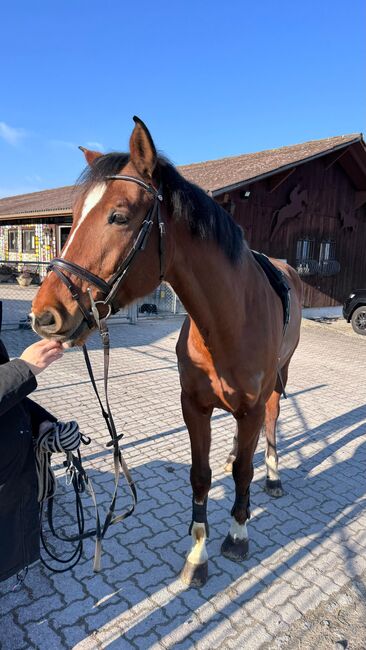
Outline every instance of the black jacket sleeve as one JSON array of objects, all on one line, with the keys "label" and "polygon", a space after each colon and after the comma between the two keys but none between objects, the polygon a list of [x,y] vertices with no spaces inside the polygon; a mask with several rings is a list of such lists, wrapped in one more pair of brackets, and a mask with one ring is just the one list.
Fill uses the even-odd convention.
[{"label": "black jacket sleeve", "polygon": [[22,400],[30,393],[36,389],[37,383],[35,376],[26,363],[20,359],[15,359],[0,365],[0,416],[4,414]]}]

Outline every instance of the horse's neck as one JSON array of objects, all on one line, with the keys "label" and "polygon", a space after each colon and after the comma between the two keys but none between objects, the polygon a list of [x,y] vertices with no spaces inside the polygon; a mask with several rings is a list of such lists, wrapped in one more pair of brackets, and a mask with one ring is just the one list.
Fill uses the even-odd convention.
[{"label": "horse's neck", "polygon": [[210,332],[210,343],[213,337],[219,340],[230,338],[232,344],[235,338],[242,335],[244,324],[247,318],[248,309],[253,307],[253,300],[258,282],[258,272],[249,249],[244,243],[242,258],[234,265],[214,242],[201,240],[179,233],[175,239],[175,255],[167,278],[194,322],[202,333]]}]

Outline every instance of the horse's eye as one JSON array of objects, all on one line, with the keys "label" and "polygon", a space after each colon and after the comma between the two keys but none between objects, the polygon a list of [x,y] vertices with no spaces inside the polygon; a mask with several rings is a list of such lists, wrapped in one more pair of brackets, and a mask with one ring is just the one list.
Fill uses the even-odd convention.
[{"label": "horse's eye", "polygon": [[124,224],[128,223],[128,217],[125,215],[121,213],[117,212],[112,212],[110,216],[109,217],[108,221],[111,225],[113,223],[120,224]]}]

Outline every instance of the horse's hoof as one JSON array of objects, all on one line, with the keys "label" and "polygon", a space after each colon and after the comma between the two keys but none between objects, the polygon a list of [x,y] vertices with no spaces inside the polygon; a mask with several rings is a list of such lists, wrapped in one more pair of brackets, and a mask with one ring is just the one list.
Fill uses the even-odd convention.
[{"label": "horse's hoof", "polygon": [[271,480],[267,478],[266,481],[264,488],[267,494],[271,496],[271,497],[278,498],[283,496],[284,492],[281,481],[280,479],[276,480]]},{"label": "horse's hoof", "polygon": [[192,564],[187,559],[181,573],[181,578],[182,582],[188,586],[195,587],[201,587],[207,582],[208,576],[208,561],[197,565]]},{"label": "horse's hoof", "polygon": [[235,540],[234,541],[229,532],[221,547],[221,553],[227,558],[233,561],[237,562],[241,562],[247,558],[249,550],[249,539]]}]

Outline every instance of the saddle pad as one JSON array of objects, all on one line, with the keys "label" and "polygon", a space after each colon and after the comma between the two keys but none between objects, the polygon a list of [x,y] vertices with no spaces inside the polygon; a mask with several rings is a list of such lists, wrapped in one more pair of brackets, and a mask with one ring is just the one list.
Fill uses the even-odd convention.
[{"label": "saddle pad", "polygon": [[289,294],[290,290],[287,280],[283,273],[273,265],[269,259],[265,254],[252,250],[252,254],[265,273],[272,287],[280,298],[283,306],[284,318],[284,326],[286,327],[289,321],[290,315],[290,298]]}]

